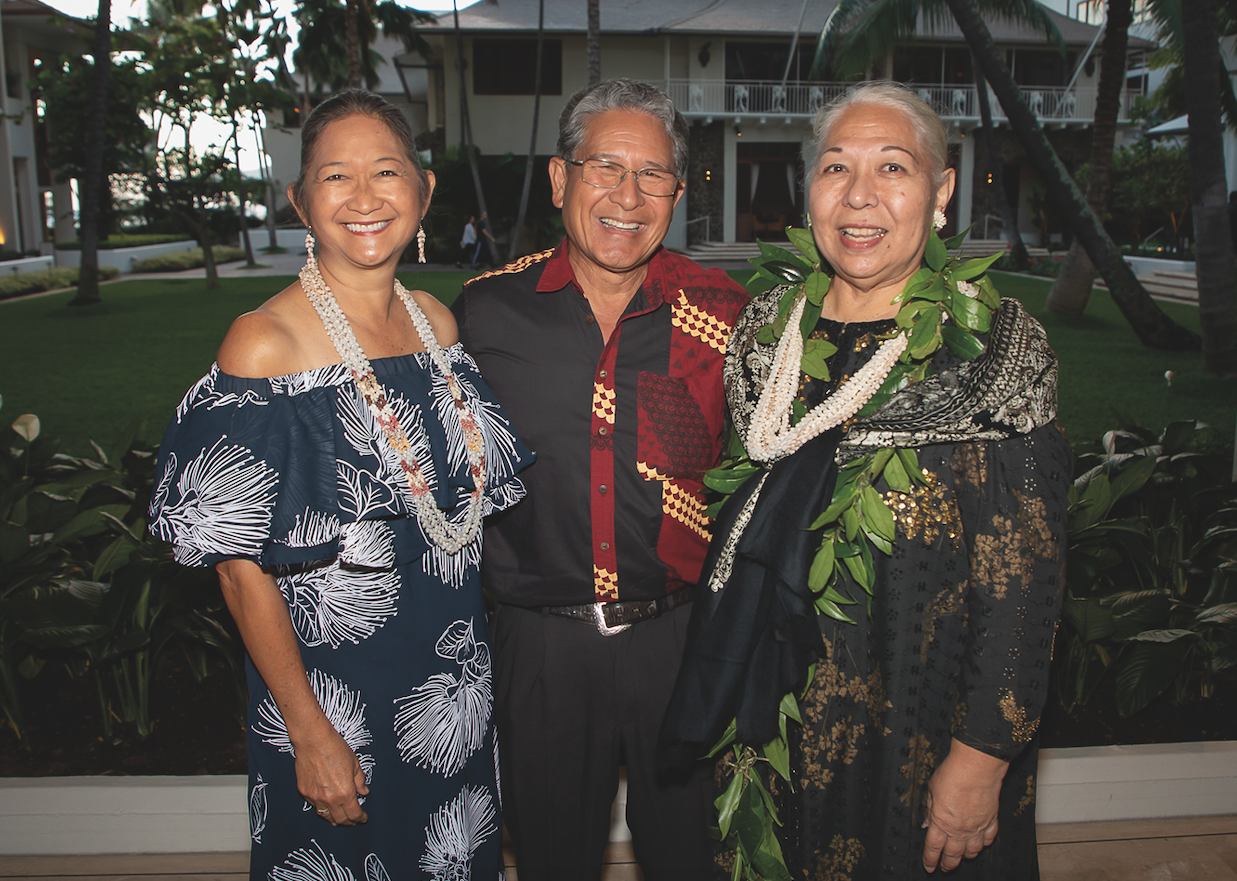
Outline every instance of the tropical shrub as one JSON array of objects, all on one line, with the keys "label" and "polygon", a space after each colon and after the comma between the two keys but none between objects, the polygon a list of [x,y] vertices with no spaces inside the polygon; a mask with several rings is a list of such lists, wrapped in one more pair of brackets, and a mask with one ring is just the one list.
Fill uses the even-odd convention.
[{"label": "tropical shrub", "polygon": [[[79,278],[79,268],[57,268],[0,278],[0,300],[41,292],[76,286]],[[102,281],[118,277],[120,271],[114,267],[99,267],[99,277]]]},{"label": "tropical shrub", "polygon": [[1101,453],[1080,456],[1079,473],[1069,494],[1069,545],[1064,609],[1065,655],[1057,659],[1055,689],[1067,710],[1087,700],[1103,676],[1114,675],[1117,710],[1124,716],[1132,715],[1171,688],[1179,701],[1192,686],[1204,697],[1212,694],[1214,672],[1237,665],[1237,485],[1232,482],[1231,452],[1210,444],[1210,431],[1197,422],[1174,422],[1159,434],[1134,426],[1105,434]]},{"label": "tropical shrub", "polygon": [[147,535],[145,516],[153,477],[154,449],[135,439],[137,429],[108,452],[94,444],[94,457],[73,457],[56,452],[56,442],[40,437],[37,417],[26,415],[13,422],[15,444],[0,453],[0,708],[20,737],[25,725],[21,696],[24,680],[34,680],[48,664],[63,665],[75,676],[90,676],[98,696],[105,736],[111,736],[113,719],[132,723],[142,738],[152,729],[154,714],[149,702],[150,686],[161,662],[173,648],[184,652],[196,676],[206,676],[208,652],[217,650],[229,661],[243,708],[243,656],[212,571],[187,571],[173,562],[168,546]]}]

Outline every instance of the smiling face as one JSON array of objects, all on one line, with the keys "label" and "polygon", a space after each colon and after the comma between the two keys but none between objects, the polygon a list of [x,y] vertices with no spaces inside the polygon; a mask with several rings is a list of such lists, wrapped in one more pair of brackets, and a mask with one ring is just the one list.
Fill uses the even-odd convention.
[{"label": "smiling face", "polygon": [[919,269],[935,210],[945,208],[953,191],[953,170],[946,170],[943,182],[935,186],[927,152],[921,145],[915,129],[905,111],[882,105],[860,105],[844,110],[822,143],[810,192],[810,212],[813,236],[823,257],[835,268],[836,280],[862,293],[892,289],[891,298],[899,293],[907,278]]},{"label": "smiling face", "polygon": [[[571,244],[569,256],[577,276],[618,278],[644,272],[647,263],[666,235],[675,207],[684,190],[681,182],[673,196],[650,196],[640,191],[632,174],[628,174],[618,187],[611,189],[595,187],[582,181],[580,167],[569,165],[557,156],[549,162],[554,206],[561,208],[565,229]],[[633,171],[654,168],[674,173],[674,145],[662,121],[648,113],[617,108],[592,116],[587,122],[586,135],[574,159],[602,159]]]},{"label": "smiling face", "polygon": [[371,269],[395,264],[416,233],[435,182],[430,173],[428,191],[422,196],[416,167],[395,135],[383,121],[364,115],[353,115],[329,123],[317,138],[305,177],[298,212],[314,232],[318,259],[325,272],[338,274],[351,268]]}]

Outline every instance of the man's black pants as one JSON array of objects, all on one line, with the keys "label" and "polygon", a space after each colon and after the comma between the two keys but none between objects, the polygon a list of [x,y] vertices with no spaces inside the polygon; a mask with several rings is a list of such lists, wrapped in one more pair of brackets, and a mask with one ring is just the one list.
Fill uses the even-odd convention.
[{"label": "man's black pants", "polygon": [[645,881],[694,881],[707,877],[711,851],[706,827],[717,824],[712,805],[711,766],[702,763],[690,780],[667,781],[654,772],[657,735],[678,670],[691,609],[688,604],[611,636],[602,636],[592,624],[511,606],[500,606],[491,625],[495,656],[496,707],[502,768],[503,815],[514,841],[519,881],[596,881],[600,876],[620,764],[626,764],[628,780],[627,821]]}]

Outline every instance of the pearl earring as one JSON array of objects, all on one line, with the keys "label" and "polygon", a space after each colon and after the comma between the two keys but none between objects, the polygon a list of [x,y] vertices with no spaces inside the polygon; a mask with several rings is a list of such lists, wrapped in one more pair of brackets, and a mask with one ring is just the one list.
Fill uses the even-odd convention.
[{"label": "pearl earring", "polygon": [[942,210],[938,208],[935,211],[933,217],[933,227],[938,232],[944,228],[947,222],[946,216]]},{"label": "pearl earring", "polygon": [[426,263],[426,255],[425,250],[426,234],[424,230],[423,225],[419,225],[418,231],[416,235],[418,250],[418,262],[422,264]]},{"label": "pearl earring", "polygon": [[307,252],[307,262],[312,263],[315,261],[314,248],[315,241],[311,230],[309,230],[306,235],[305,244]]}]

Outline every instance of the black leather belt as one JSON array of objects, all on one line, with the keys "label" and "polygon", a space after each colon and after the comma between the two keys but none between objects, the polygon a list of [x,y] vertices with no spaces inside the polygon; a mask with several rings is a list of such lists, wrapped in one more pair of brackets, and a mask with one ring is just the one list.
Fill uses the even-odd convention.
[{"label": "black leather belt", "polygon": [[667,596],[652,600],[635,600],[563,606],[549,606],[540,608],[543,613],[565,618],[590,622],[596,625],[598,632],[605,636],[615,635],[639,621],[655,618],[664,613],[690,602],[695,589],[691,586],[685,586]]}]

